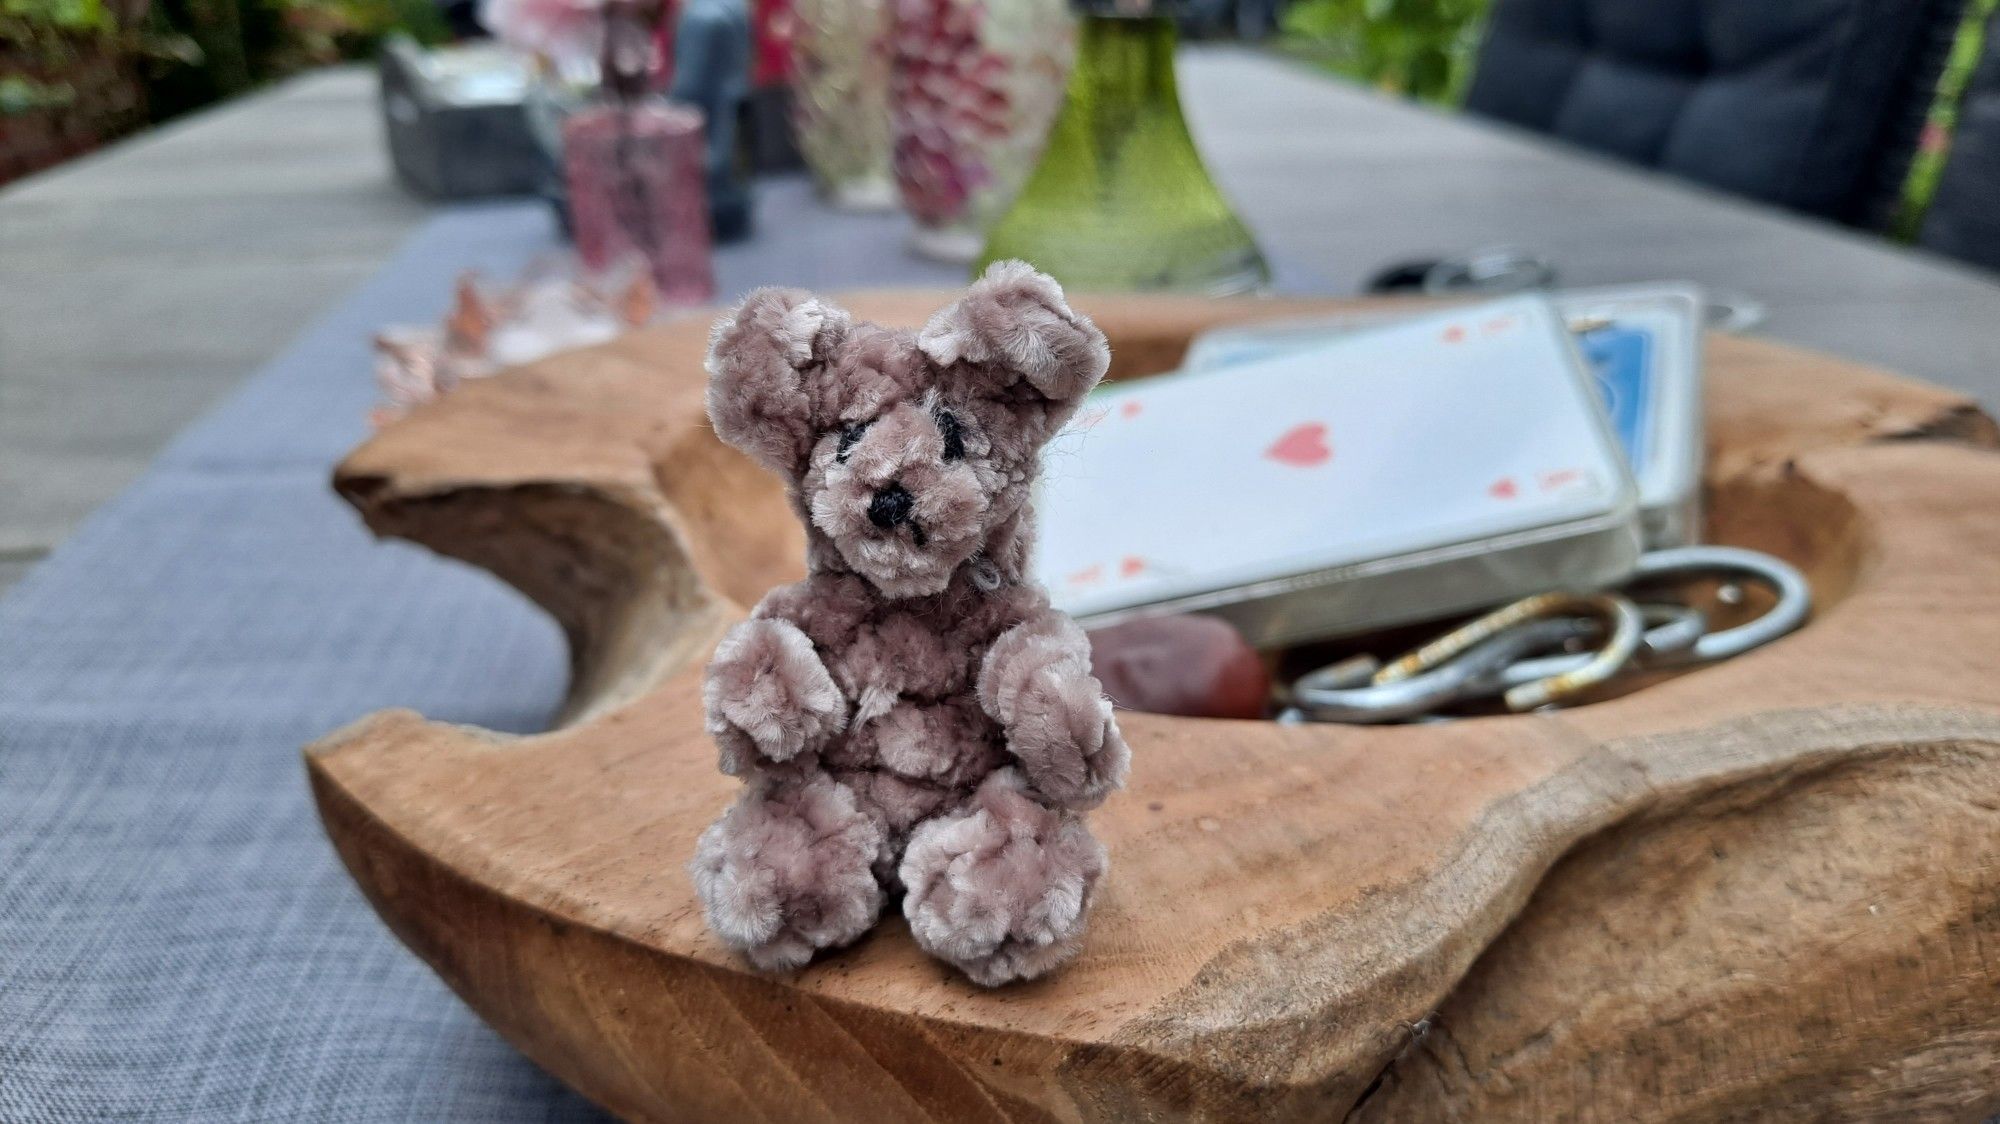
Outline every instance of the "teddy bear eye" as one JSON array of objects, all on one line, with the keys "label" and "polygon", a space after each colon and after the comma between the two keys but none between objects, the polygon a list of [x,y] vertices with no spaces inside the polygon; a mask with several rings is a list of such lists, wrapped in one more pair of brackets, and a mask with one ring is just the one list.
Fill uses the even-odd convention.
[{"label": "teddy bear eye", "polygon": [[852,450],[868,428],[869,423],[865,422],[848,423],[840,430],[835,459],[839,463],[844,463],[848,460]]},{"label": "teddy bear eye", "polygon": [[961,460],[965,456],[964,428],[959,419],[949,410],[941,410],[936,417],[936,423],[943,439],[943,460],[949,462]]}]

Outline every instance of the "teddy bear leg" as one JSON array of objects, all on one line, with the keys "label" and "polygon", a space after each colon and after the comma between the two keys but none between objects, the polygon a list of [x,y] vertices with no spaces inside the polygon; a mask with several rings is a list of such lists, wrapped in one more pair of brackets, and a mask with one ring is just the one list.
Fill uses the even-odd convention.
[{"label": "teddy bear leg", "polygon": [[875,924],[886,897],[872,870],[884,840],[884,826],[858,803],[852,791],[821,771],[799,778],[767,779],[751,785],[728,811],[701,835],[689,868],[713,932],[765,970],[791,970],[803,965],[819,950],[849,944]]},{"label": "teddy bear leg", "polygon": [[1106,867],[1106,852],[1075,813],[1035,801],[1019,773],[1009,768],[991,775],[962,807],[919,825],[908,842],[899,874],[906,891],[903,908],[916,940],[926,951],[957,966],[976,982],[989,987],[1036,977],[1064,963],[1079,950],[1092,894]]}]

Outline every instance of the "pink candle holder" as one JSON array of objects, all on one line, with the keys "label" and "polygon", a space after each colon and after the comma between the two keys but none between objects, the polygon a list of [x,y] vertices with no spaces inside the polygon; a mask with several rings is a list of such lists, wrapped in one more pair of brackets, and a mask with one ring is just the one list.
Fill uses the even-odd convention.
[{"label": "pink candle holder", "polygon": [[602,271],[628,255],[644,260],[662,301],[671,304],[703,304],[714,298],[710,218],[707,202],[703,118],[698,110],[651,95],[671,56],[662,28],[670,21],[671,4],[648,5],[646,0],[609,0],[603,7],[603,48],[599,74],[607,99],[571,115],[563,124],[563,148],[574,241],[586,268]]},{"label": "pink candle holder", "polygon": [[705,148],[701,113],[689,107],[652,100],[595,105],[571,115],[563,124],[563,150],[576,250],[589,269],[604,270],[630,255],[644,260],[664,303],[693,305],[711,302],[715,293],[705,177]]}]

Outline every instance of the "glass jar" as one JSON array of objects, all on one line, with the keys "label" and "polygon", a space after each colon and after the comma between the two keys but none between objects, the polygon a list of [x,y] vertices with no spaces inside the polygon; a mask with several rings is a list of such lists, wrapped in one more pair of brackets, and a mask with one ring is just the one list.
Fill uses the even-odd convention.
[{"label": "glass jar", "polygon": [[[1020,258],[1079,290],[1169,290],[1221,295],[1252,291],[1268,285],[1269,269],[1253,238],[1208,175],[1184,122],[1174,73],[1175,27],[1165,17],[1105,14],[1087,6],[1065,100],[1040,161],[1013,206],[991,231],[977,268],[996,260]],[[1144,0],[1123,0],[1118,10],[1149,10]]]},{"label": "glass jar", "polygon": [[824,198],[834,206],[852,210],[889,210],[897,203],[892,177],[888,98],[891,0],[793,0],[794,86],[793,113],[797,144]]}]

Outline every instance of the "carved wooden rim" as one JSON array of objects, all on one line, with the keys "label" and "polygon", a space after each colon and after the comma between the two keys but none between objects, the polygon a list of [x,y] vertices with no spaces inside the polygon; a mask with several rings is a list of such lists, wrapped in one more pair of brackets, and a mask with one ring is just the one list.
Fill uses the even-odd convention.
[{"label": "carved wooden rim", "polygon": [[[681,867],[698,832],[731,795],[698,722],[699,658],[743,605],[796,570],[800,544],[774,481],[715,441],[700,413],[703,321],[690,320],[473,384],[381,433],[342,464],[334,482],[374,528],[490,569],[549,610],[570,637],[575,679],[562,729],[516,739],[388,711],[334,734],[307,750],[312,783],[331,838],[384,920],[490,1022],[537,1061],[613,1111],[643,1119],[1280,1117],[1462,1112],[1529,1117],[1589,1098],[1597,1111],[1742,1106],[1789,1087],[1794,1071],[1751,1064],[1784,1044],[1747,1037],[1724,1078],[1669,1058],[1598,1085],[1523,1093],[1659,1039],[1664,1000],[1550,1030],[1533,1048],[1477,1054],[1510,1034],[1509,1005],[1604,968],[1587,945],[1552,963],[1524,956],[1508,940],[1606,870],[1619,845],[1673,849],[1690,817],[1765,799],[1760,831],[1793,831],[1842,785],[1902,793],[1909,760],[1951,758],[1958,776],[2000,789],[2000,682],[1990,656],[2000,626],[2000,434],[1962,397],[1754,340],[1711,340],[1710,493],[1715,538],[1768,549],[1805,566],[1825,608],[1809,630],[1737,661],[1565,714],[1378,731],[1128,716],[1136,764],[1131,789],[1095,817],[1115,862],[1084,956],[1052,980],[984,993],[920,956],[895,918],[855,947],[785,979],[757,976],[708,937]],[[1785,887],[1811,880],[1773,860],[1764,928],[1810,953],[1783,957],[1790,994],[1857,969],[1904,981],[1898,1001],[1929,1013],[1863,1033],[1860,1046],[1884,1055],[2000,1024],[1989,989],[1906,966],[1908,941],[1993,941],[2000,922],[1948,894],[1906,919],[1901,943],[1793,929]],[[1333,302],[1203,302],[1170,297],[1081,300],[1114,341],[1114,378],[1168,369],[1193,333],[1220,323],[1350,308]],[[1672,1025],[1724,1039],[1744,1020],[1805,1018],[1770,986],[1725,986]],[[858,316],[914,324],[945,295],[881,294],[847,301]],[[1901,1103],[1941,1081],[1935,1068],[1877,1075],[1865,1091]],[[1449,1010],[1449,1035],[1413,1047],[1413,1027]],[[1641,885],[1619,890],[1632,910],[1664,910]],[[1651,979],[1636,969],[1600,982],[1609,995]],[[1913,888],[1939,875],[1896,868]]]}]

